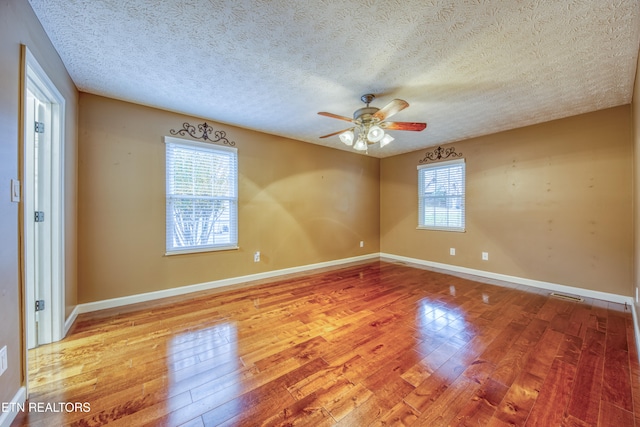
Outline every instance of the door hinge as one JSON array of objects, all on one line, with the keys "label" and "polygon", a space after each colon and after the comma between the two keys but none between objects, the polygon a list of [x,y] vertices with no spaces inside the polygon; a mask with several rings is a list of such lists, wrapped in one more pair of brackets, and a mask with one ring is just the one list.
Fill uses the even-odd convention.
[{"label": "door hinge", "polygon": [[38,300],[36,301],[35,302],[35,310],[36,312],[41,311],[43,311],[45,307],[45,301],[43,300]]},{"label": "door hinge", "polygon": [[35,222],[44,222],[45,218],[44,213],[43,211],[36,211],[34,215],[34,218]]},{"label": "door hinge", "polygon": [[34,131],[37,133],[44,133],[45,126],[43,122],[34,121]]}]

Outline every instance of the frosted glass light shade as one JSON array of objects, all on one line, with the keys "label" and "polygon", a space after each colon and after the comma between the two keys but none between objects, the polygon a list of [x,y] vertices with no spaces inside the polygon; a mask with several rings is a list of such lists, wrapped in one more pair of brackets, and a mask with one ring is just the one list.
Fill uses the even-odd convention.
[{"label": "frosted glass light shade", "polygon": [[353,147],[356,150],[361,151],[365,151],[367,148],[367,144],[363,137],[361,135],[356,142]]},{"label": "frosted glass light shade", "polygon": [[385,134],[383,138],[380,141],[380,145],[381,149],[383,147],[394,140],[396,138],[394,138],[388,134]]},{"label": "frosted glass light shade", "polygon": [[349,146],[353,145],[354,134],[353,131],[349,130],[344,132],[339,135],[340,140],[345,144]]},{"label": "frosted glass light shade", "polygon": [[376,125],[375,125],[371,127],[370,128],[367,134],[367,139],[372,142],[375,143],[380,141],[385,135],[383,129]]}]

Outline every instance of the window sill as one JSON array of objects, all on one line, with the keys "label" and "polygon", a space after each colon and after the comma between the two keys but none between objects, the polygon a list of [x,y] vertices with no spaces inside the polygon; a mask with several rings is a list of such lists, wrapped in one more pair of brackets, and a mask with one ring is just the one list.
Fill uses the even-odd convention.
[{"label": "window sill", "polygon": [[467,231],[463,228],[453,228],[435,227],[419,226],[415,229],[422,230],[438,231],[453,232],[464,233]]},{"label": "window sill", "polygon": [[235,250],[239,250],[239,246],[223,246],[225,247],[220,247],[210,248],[212,247],[197,249],[190,249],[178,251],[169,251],[165,252],[164,256],[184,255],[202,253],[213,252],[228,251]]}]

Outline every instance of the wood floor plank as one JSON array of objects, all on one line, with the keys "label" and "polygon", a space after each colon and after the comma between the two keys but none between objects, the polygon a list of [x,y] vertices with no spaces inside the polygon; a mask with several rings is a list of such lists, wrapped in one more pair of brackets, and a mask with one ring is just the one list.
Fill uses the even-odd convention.
[{"label": "wood floor plank", "polygon": [[479,384],[464,376],[460,376],[429,406],[428,410],[423,412],[417,419],[417,424],[432,426],[445,426],[450,425],[451,421],[458,413],[459,409],[456,403],[460,401],[467,401],[471,399],[479,388]]},{"label": "wood floor plank", "polygon": [[[335,421],[329,412],[324,408],[315,404],[317,397],[316,392],[307,396],[303,399],[297,401],[290,406],[278,412],[262,421],[260,425],[269,426],[298,426],[302,425],[323,427],[334,425]],[[221,423],[220,426],[228,425],[233,426],[241,425],[241,416],[237,416],[224,423]]]},{"label": "wood floor plank", "polygon": [[377,393],[375,393],[361,405],[356,408],[339,421],[333,425],[342,427],[365,426],[371,426],[380,422],[381,417],[388,412],[392,406],[389,406],[388,401],[380,401],[377,397]]},{"label": "wood floor plank", "polygon": [[543,335],[533,348],[528,357],[523,370],[524,370],[542,379],[545,378],[551,366],[553,361],[557,354],[558,350],[564,339],[564,334],[548,329],[547,329]]},{"label": "wood floor plank", "polygon": [[410,384],[417,387],[459,350],[460,346],[445,341],[443,344],[404,373],[401,377]]},{"label": "wood floor plank", "polygon": [[[404,401],[420,413],[427,411],[439,399],[449,386],[467,371],[468,367],[473,365],[474,361],[478,360],[478,356],[487,346],[479,345],[474,340],[466,345],[461,347],[427,378],[405,397]],[[477,385],[477,382],[473,381],[472,382]],[[483,342],[480,338],[478,341]]]},{"label": "wood floor plank", "polygon": [[543,380],[530,372],[523,371],[509,388],[505,396],[487,425],[491,426],[504,425],[512,425],[519,426],[524,425],[543,385]]},{"label": "wood floor plank", "polygon": [[401,400],[393,408],[380,418],[375,421],[371,426],[407,426],[414,425],[419,416],[419,412]]},{"label": "wood floor plank", "polygon": [[557,358],[574,366],[578,364],[581,353],[582,343],[582,339],[573,335],[565,334],[564,339],[559,348]]},{"label": "wood floor plank", "polygon": [[533,407],[527,419],[527,425],[532,426],[550,426],[561,425],[565,417],[566,407],[568,405],[575,377],[576,367],[557,358],[553,361],[550,371],[545,380]]},{"label": "wood floor plank", "polygon": [[491,375],[494,380],[499,381],[508,386],[510,386],[521,371],[523,366],[534,346],[540,339],[549,324],[547,321],[540,319],[534,319],[525,329],[522,334],[516,341],[513,346],[504,352],[501,359],[497,362],[495,372]]},{"label": "wood floor plank", "polygon": [[604,356],[605,334],[590,327],[585,333],[585,339],[583,343],[581,354],[576,373],[576,379],[574,387],[568,407],[568,413],[590,425],[597,425],[600,409],[600,403],[602,387],[602,381],[604,365]]},{"label": "wood floor plank", "polygon": [[452,426],[480,426],[487,425],[494,414],[498,406],[510,388],[499,382],[489,378],[477,389],[475,394],[459,411],[451,423]]},{"label": "wood floor plank", "polygon": [[608,402],[603,401],[600,408],[600,415],[598,425],[601,427],[630,427],[634,426],[634,418],[632,413],[616,406]]},{"label": "wood floor plank", "polygon": [[496,365],[502,360],[507,352],[518,339],[526,327],[520,323],[512,321],[507,324],[496,339],[490,344],[480,357],[483,360]]},{"label": "wood floor plank", "polygon": [[585,338],[586,329],[591,326],[590,322],[591,318],[591,311],[590,307],[585,304],[577,304],[576,308],[573,311],[569,320],[569,324],[566,329],[565,333],[571,335],[576,336],[583,339]]},{"label": "wood floor plank", "polygon": [[65,340],[29,351],[30,403],[89,402],[91,412],[50,413],[30,411],[19,413],[12,426],[86,425],[169,426],[189,427],[255,425],[280,426],[450,425],[461,426],[553,425],[574,426],[640,426],[640,374],[633,319],[628,306],[589,298],[581,303],[549,298],[545,290],[459,274],[453,275],[395,262],[373,261],[259,281],[247,286],[216,290],[80,315]]}]

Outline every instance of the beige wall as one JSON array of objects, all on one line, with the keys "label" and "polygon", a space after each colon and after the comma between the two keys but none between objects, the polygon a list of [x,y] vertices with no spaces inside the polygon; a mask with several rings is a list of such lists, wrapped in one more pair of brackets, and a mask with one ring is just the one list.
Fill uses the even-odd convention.
[{"label": "beige wall", "polygon": [[[630,106],[624,106],[452,144],[467,160],[467,232],[456,233],[416,230],[417,204],[416,166],[426,150],[379,160],[224,125],[214,125],[238,144],[240,169],[240,250],[168,257],[164,256],[164,136],[187,120],[195,125],[203,120],[91,95],[81,94],[79,169],[79,303],[90,302],[371,253],[377,251],[604,292],[631,296],[633,279],[632,154]],[[255,250],[261,250],[263,262],[254,264],[251,256]],[[480,261],[482,250],[490,253],[490,261]],[[449,256],[449,247],[456,247],[457,256]],[[360,239],[366,242],[364,250],[357,247]]]},{"label": "beige wall", "polygon": [[[165,256],[165,148],[162,137],[170,135],[170,129],[181,129],[183,121],[200,125],[204,120],[83,93],[80,97],[79,132],[80,136],[79,159],[79,302],[83,303],[131,295],[379,252],[379,160],[372,158],[210,122],[214,129],[226,131],[228,138],[237,144],[239,167],[239,250],[172,256]],[[262,262],[254,263],[252,254],[261,251]],[[364,248],[358,247],[361,240],[365,242]]]},{"label": "beige wall", "polygon": [[7,345],[9,370],[0,377],[0,402],[9,402],[23,383],[22,354],[21,286],[19,260],[19,204],[10,202],[9,196],[10,180],[21,178],[20,139],[20,129],[21,43],[29,48],[66,100],[65,182],[66,242],[66,302],[68,315],[76,303],[76,163],[76,142],[77,92],[62,63],[26,0],[0,0],[0,237],[0,343],[0,347]]},{"label": "beige wall", "polygon": [[[631,296],[633,279],[632,160],[633,148],[630,133],[630,106],[623,106],[469,140],[449,145],[465,155],[467,176],[466,219],[466,233],[417,230],[417,165],[428,149],[384,159],[381,163],[381,252],[553,283]],[[489,261],[481,261],[481,251],[489,252]],[[449,256],[449,247],[456,247],[456,256]]]}]

